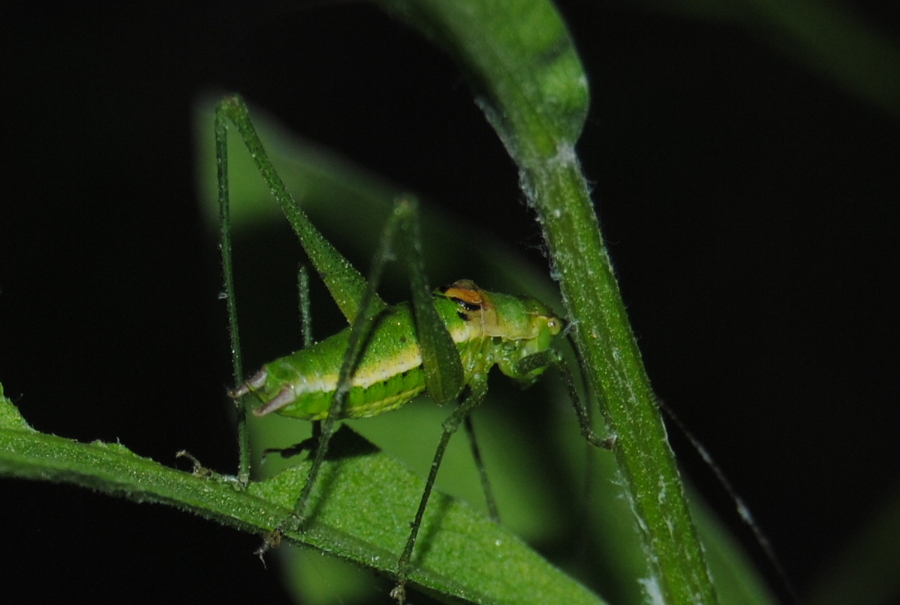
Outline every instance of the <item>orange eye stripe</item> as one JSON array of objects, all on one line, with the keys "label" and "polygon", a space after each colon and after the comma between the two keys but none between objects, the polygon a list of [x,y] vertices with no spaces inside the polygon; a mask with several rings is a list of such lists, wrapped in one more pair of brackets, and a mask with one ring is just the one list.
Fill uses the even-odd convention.
[{"label": "orange eye stripe", "polygon": [[476,310],[485,305],[486,301],[482,291],[473,281],[467,279],[458,280],[443,290],[443,295],[449,299],[455,301],[460,304],[468,310]]},{"label": "orange eye stripe", "polygon": [[444,292],[444,293],[448,298],[458,300],[469,305],[473,305],[480,306],[485,301],[480,291],[471,289],[451,287]]}]

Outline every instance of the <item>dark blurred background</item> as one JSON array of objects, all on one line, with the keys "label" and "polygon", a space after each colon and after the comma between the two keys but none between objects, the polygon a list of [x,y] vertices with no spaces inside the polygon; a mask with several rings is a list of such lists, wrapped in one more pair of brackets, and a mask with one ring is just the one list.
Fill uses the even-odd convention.
[{"label": "dark blurred background", "polygon": [[[214,246],[203,226],[194,190],[192,106],[200,92],[237,91],[302,134],[417,192],[544,264],[538,232],[517,188],[516,170],[481,115],[451,61],[370,5],[298,6],[235,3],[88,3],[59,6],[20,3],[3,11],[3,195],[0,204],[0,382],[34,428],[75,439],[120,441],[141,455],[172,465],[174,452],[187,447],[210,467],[228,472],[235,462],[234,441],[222,394],[230,368]],[[900,478],[897,281],[900,173],[900,96],[874,103],[811,66],[784,33],[728,19],[702,18],[674,11],[629,9],[613,3],[569,1],[561,5],[589,75],[593,108],[578,148],[654,388],[700,437],[746,500],[800,591],[808,591],[855,533],[897,493]],[[2,480],[1,489],[3,589],[34,602],[53,602],[72,595],[144,602],[286,602],[277,578],[249,557],[257,539],[160,506],[136,505],[69,486]],[[674,444],[699,489],[753,549],[752,539],[735,518],[732,505],[680,437]],[[876,2],[855,2],[859,15],[896,42],[898,19]]]}]

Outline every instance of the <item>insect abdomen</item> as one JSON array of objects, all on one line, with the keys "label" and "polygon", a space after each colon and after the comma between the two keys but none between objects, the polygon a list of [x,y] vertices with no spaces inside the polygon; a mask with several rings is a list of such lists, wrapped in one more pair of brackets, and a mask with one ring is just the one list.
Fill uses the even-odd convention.
[{"label": "insect abdomen", "polygon": [[[379,318],[362,357],[352,377],[350,391],[339,418],[361,418],[373,416],[402,406],[424,390],[425,383],[420,352],[408,306],[391,307]],[[332,403],[340,369],[348,346],[349,328],[313,346],[267,364],[258,375],[247,382],[246,391],[254,393],[264,404],[253,412],[259,416],[275,412],[290,417],[311,420],[320,420],[325,418]]]}]

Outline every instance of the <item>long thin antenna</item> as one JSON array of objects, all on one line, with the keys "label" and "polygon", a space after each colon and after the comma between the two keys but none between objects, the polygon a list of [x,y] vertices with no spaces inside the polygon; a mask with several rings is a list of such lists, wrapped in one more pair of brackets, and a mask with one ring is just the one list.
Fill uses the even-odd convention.
[{"label": "long thin antenna", "polygon": [[793,602],[799,602],[799,598],[784,569],[777,557],[768,538],[763,532],[752,515],[749,508],[721,469],[715,462],[704,445],[699,441],[674,412],[662,399],[656,398],[657,405],[681,431],[711,470],[718,481],[735,504],[738,513],[744,523],[750,528],[759,544]]}]

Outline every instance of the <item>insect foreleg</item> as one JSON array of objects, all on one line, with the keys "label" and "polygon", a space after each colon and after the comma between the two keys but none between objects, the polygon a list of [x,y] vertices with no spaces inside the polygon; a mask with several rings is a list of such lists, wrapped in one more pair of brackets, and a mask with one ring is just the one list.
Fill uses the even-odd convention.
[{"label": "insect foreleg", "polygon": [[615,442],[615,435],[603,439],[593,430],[588,410],[578,395],[570,370],[559,351],[551,348],[528,356],[519,361],[515,370],[522,376],[526,376],[535,370],[553,365],[557,368],[564,382],[575,410],[583,437],[593,446],[605,449],[612,449]]},{"label": "insect foreleg", "polygon": [[405,548],[398,562],[397,584],[390,594],[402,605],[405,603],[405,586],[409,575],[414,547],[431,492],[445,451],[450,439],[460,426],[470,415],[473,409],[483,400],[487,390],[486,379],[471,383],[468,395],[454,412],[442,423],[443,431],[441,439],[436,450],[423,493],[411,529]]}]

